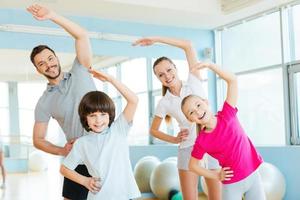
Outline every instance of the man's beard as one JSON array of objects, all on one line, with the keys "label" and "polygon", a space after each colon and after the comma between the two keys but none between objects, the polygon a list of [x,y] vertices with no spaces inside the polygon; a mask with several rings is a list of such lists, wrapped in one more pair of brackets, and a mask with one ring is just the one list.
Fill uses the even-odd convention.
[{"label": "man's beard", "polygon": [[53,80],[59,77],[61,73],[61,68],[60,64],[56,65],[58,66],[58,70],[59,70],[57,75],[53,77],[54,76],[50,76],[46,74],[44,74],[45,77],[49,79]]}]

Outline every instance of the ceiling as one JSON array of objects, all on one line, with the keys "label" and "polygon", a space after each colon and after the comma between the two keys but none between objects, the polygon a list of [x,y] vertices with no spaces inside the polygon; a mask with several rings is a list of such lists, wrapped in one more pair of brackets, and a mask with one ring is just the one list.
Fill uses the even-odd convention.
[{"label": "ceiling", "polygon": [[[24,9],[33,3],[38,3],[46,5],[55,10],[66,15],[91,16],[106,19],[117,20],[150,24],[175,26],[182,27],[211,29],[255,14],[278,6],[292,1],[294,0],[188,0],[184,1],[180,0],[100,0],[76,0],[76,4],[73,0],[40,0],[36,1],[29,0],[25,1],[15,0],[0,0],[0,8],[13,8]],[[224,13],[222,10],[221,2],[245,2],[246,8],[236,9],[232,12],[228,12]]]},{"label": "ceiling", "polygon": [[[76,0],[76,4],[73,0],[42,0],[34,1],[28,0],[24,1],[14,0],[0,0],[0,8],[7,9],[24,9],[33,3],[39,3],[47,6],[65,15],[70,15],[96,17],[104,19],[116,20],[141,23],[158,25],[207,29],[212,29],[250,16],[276,7],[292,1],[290,0],[188,0],[184,1],[180,0],[93,0]],[[21,50],[16,50],[0,49],[0,58],[2,66],[8,66],[0,68],[0,80],[18,80],[22,81],[43,78],[36,73],[34,68],[29,59],[30,52]],[[244,8],[236,9],[231,12],[224,13],[221,8],[221,1],[249,1],[249,5]],[[93,59],[94,66],[107,66],[125,59],[124,57],[110,57],[98,56]],[[74,54],[58,53],[63,69],[68,69],[71,65],[75,56]]]}]

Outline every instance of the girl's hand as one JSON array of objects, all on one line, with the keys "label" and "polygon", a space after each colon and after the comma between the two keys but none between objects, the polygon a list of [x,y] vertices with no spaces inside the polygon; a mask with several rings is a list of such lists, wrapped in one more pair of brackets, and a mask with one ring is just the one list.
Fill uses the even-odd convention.
[{"label": "girl's hand", "polygon": [[132,45],[135,46],[139,45],[140,46],[148,46],[152,45],[156,42],[154,38],[142,38],[138,40],[133,43]]},{"label": "girl's hand", "polygon": [[189,132],[188,133],[188,129],[181,129],[180,132],[179,131],[175,139],[176,143],[181,143],[181,142],[186,140],[188,136]]},{"label": "girl's hand", "polygon": [[54,14],[54,12],[45,7],[43,7],[37,4],[34,4],[27,8],[27,11],[31,13],[35,19],[40,20],[44,20],[51,19]]},{"label": "girl's hand", "polygon": [[100,178],[92,177],[86,177],[86,181],[85,179],[84,185],[88,190],[94,194],[95,194],[100,191],[101,187],[101,180]]},{"label": "girl's hand", "polygon": [[218,176],[220,181],[227,181],[231,180],[231,179],[234,175],[233,176],[233,171],[229,169],[231,168],[229,167],[223,167],[225,168],[221,168],[221,170],[219,172],[219,176]]},{"label": "girl's hand", "polygon": [[111,80],[111,76],[100,71],[92,70],[94,69],[89,69],[89,71],[93,76],[94,77],[102,81],[106,82],[106,81],[110,82]]}]

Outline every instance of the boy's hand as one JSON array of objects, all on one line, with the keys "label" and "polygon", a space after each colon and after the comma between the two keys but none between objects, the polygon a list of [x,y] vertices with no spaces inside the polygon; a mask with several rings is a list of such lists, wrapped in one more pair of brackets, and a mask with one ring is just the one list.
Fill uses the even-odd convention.
[{"label": "boy's hand", "polygon": [[88,190],[94,194],[95,194],[100,191],[101,187],[101,180],[100,178],[92,177],[86,177],[86,181],[85,179],[84,185]]},{"label": "boy's hand", "polygon": [[97,71],[90,68],[89,71],[93,76],[94,77],[100,80],[106,82],[104,81],[109,81],[107,82],[111,81],[111,76],[100,71]]}]

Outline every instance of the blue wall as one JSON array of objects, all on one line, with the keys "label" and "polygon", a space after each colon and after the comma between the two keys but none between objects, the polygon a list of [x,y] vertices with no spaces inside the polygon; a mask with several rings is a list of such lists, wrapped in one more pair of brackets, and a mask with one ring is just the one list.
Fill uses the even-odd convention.
[{"label": "blue wall", "polygon": [[[89,17],[82,17],[66,16],[90,31],[101,32],[105,33],[124,34],[132,36],[150,36],[155,35],[176,37],[189,39],[193,42],[199,53],[202,57],[202,49],[209,47],[213,47],[213,32],[209,30],[205,30],[181,28],[133,23],[100,19]],[[95,55],[110,55],[136,57],[140,56],[147,57],[156,57],[164,55],[174,58],[184,58],[184,54],[180,50],[166,46],[155,46],[146,48],[140,47],[132,47],[130,43],[126,42],[118,42],[92,39],[92,47]],[[39,44],[47,44],[57,51],[66,52],[74,52],[74,46],[73,41],[70,37],[41,35],[37,34],[16,33],[0,31],[0,48],[19,49],[30,49]],[[22,10],[16,10],[0,9],[0,24],[13,24],[57,28],[59,27],[50,21],[37,21],[28,13]]]},{"label": "blue wall", "polygon": [[299,188],[300,184],[300,172],[299,174],[300,166],[300,161],[299,157],[300,153],[300,147],[298,146],[287,146],[285,147],[259,147],[258,149],[265,161],[273,164],[279,168],[279,169],[283,174],[285,178],[287,187],[286,190],[285,200],[296,200],[300,199],[300,192]]},{"label": "blue wall", "polygon": [[[299,174],[300,166],[300,161],[299,157],[300,153],[300,147],[286,146],[288,147],[258,147],[258,150],[264,159],[264,161],[271,163],[277,167],[283,174],[285,178],[287,187],[285,196],[284,200],[296,200],[300,199],[300,192],[299,188],[300,184],[300,172]],[[149,146],[130,146],[130,156],[133,168],[136,163],[141,157],[149,155],[155,156],[162,160],[168,157],[173,156],[177,156],[177,146],[169,145],[153,145]]]}]

